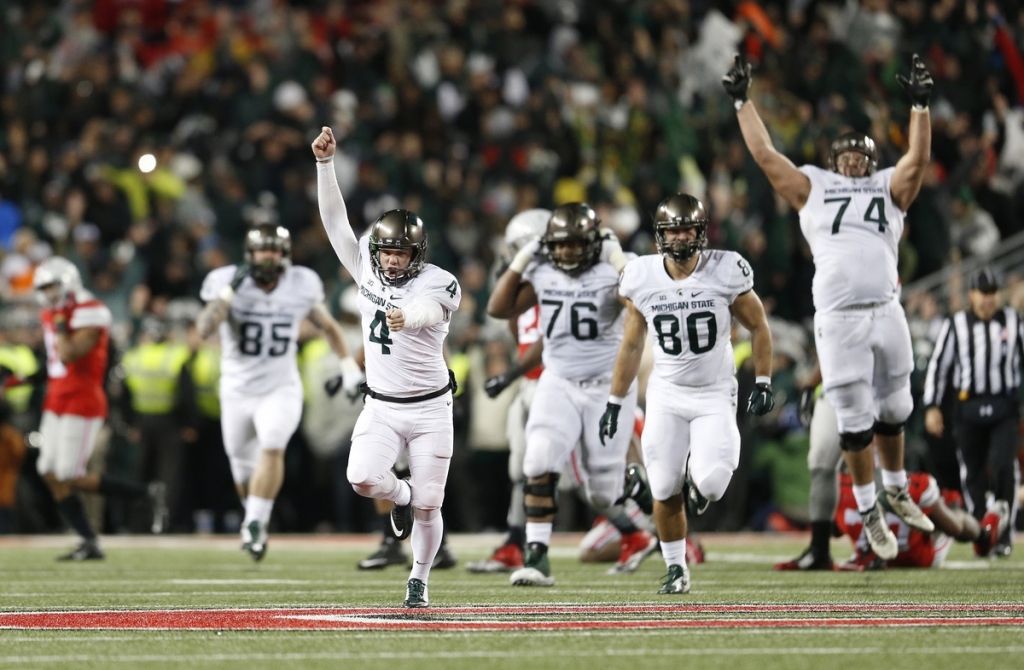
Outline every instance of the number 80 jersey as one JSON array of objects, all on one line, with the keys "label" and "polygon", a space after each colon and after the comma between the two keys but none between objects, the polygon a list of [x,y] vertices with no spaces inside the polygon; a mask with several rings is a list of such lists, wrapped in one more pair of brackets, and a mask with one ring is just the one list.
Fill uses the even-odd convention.
[{"label": "number 80 jersey", "polygon": [[[266,394],[279,387],[301,383],[296,361],[297,341],[301,321],[307,316],[314,305],[324,300],[323,282],[312,269],[291,265],[280,277],[274,289],[268,293],[262,290],[251,277],[246,277],[238,288],[227,319],[220,324],[222,355],[220,388],[222,393],[253,395]],[[215,269],[206,276],[199,296],[206,302],[216,299],[220,291],[231,282],[236,270],[236,265]]]},{"label": "number 80 jersey", "polygon": [[732,317],[730,308],[735,298],[753,289],[753,273],[748,263],[736,252],[714,250],[702,252],[693,274],[682,280],[675,280],[668,274],[664,259],[660,254],[642,256],[628,263],[621,274],[619,293],[629,299],[646,320],[649,334],[654,338],[654,376],[679,386],[696,387],[714,385],[735,376],[735,363],[730,339]]}]

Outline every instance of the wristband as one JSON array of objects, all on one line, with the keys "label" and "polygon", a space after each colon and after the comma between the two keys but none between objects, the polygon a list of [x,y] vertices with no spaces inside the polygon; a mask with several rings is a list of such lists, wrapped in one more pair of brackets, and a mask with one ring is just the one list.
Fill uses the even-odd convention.
[{"label": "wristband", "polygon": [[532,260],[532,255],[525,255],[521,253],[515,256],[510,264],[508,269],[521,275]]},{"label": "wristband", "polygon": [[734,107],[737,113],[738,112],[739,112],[747,101],[748,100],[734,100]]},{"label": "wristband", "polygon": [[352,356],[348,356],[340,360],[340,370],[343,376],[346,376],[352,374],[357,374],[361,373],[361,369]]},{"label": "wristband", "polygon": [[321,158],[317,157],[316,160],[317,163],[328,163],[333,161],[333,156],[328,156]]},{"label": "wristband", "polygon": [[763,385],[771,386],[771,377],[766,375],[761,376],[757,376],[755,379],[755,384],[758,385],[765,384]]},{"label": "wristband", "polygon": [[609,256],[608,261],[615,269],[616,271],[621,273],[624,267],[625,267],[629,260],[621,248],[617,248]]},{"label": "wristband", "polygon": [[624,398],[618,396],[610,395],[608,401],[609,404],[613,404],[621,406],[624,402]]},{"label": "wristband", "polygon": [[235,296],[235,292],[230,285],[225,285],[220,291],[217,296],[217,299],[227,303],[231,303]]},{"label": "wristband", "polygon": [[914,110],[921,111],[927,111],[928,109],[928,105],[920,105],[916,103],[915,102],[912,106]]}]

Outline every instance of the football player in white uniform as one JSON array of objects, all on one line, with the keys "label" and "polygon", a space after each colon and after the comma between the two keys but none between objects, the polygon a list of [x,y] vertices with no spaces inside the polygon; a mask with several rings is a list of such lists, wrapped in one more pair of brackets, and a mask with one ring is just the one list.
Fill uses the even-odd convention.
[{"label": "football player in white uniform", "polygon": [[[557,501],[557,480],[580,440],[580,477],[586,499],[597,513],[627,521],[623,535],[641,532],[615,504],[621,496],[629,430],[604,447],[597,438],[597,421],[611,381],[610,373],[622,334],[622,309],[616,289],[619,274],[627,259],[614,237],[601,237],[595,212],[584,203],[570,203],[554,209],[543,238],[527,242],[498,281],[487,306],[490,316],[511,319],[539,304],[544,338],[543,370],[533,398],[526,427],[526,450],[523,469],[525,475],[526,547],[523,566],[509,577],[514,586],[552,586],[554,582],[547,553]],[[631,417],[637,401],[636,383],[624,392],[626,409]],[[650,537],[648,551],[654,548],[654,537]]]},{"label": "football player in white uniform", "polygon": [[197,330],[204,339],[219,328],[221,343],[221,373],[219,390],[223,438],[236,488],[244,503],[245,515],[242,526],[242,548],[259,562],[267,550],[268,526],[275,499],[284,480],[284,450],[300,422],[304,395],[295,355],[301,322],[307,318],[324,332],[333,352],[341,359],[342,385],[354,395],[363,379],[362,371],[347,351],[339,324],[331,316],[324,303],[324,287],[318,275],[308,268],[290,264],[291,238],[286,228],[264,223],[250,230],[245,238],[245,262],[212,270],[203,282],[200,296],[207,304],[197,319]]},{"label": "football player in white uniform", "polygon": [[[854,132],[841,135],[831,146],[828,171],[811,165],[798,168],[773,146],[769,133],[747,95],[752,71],[739,55],[722,82],[734,102],[746,146],[775,189],[799,214],[801,229],[813,253],[816,268],[813,281],[814,331],[824,390],[836,412],[844,457],[854,484],[854,491],[872,549],[885,561],[896,557],[899,543],[884,521],[885,510],[899,515],[909,527],[930,533],[935,526],[908,494],[904,457],[904,423],[914,409],[909,380],[914,366],[909,329],[899,300],[898,245],[904,229],[904,216],[919,191],[930,154],[930,120],[928,105],[933,80],[916,53],[909,79],[896,75],[911,99],[908,151],[893,168],[877,171],[877,150],[872,138]],[[883,490],[875,497],[873,441],[882,467]]]},{"label": "football player in white uniform", "polygon": [[[505,373],[486,380],[485,391],[492,399],[521,377],[515,399],[508,409],[506,433],[509,441],[509,453],[508,472],[512,487],[507,519],[509,529],[505,541],[486,559],[467,563],[468,571],[478,573],[510,572],[523,567],[526,517],[523,488],[525,484],[523,465],[526,448],[525,426],[533,398],[542,369],[534,359],[539,353],[541,339],[540,310],[536,305],[508,323],[514,328],[519,356]],[[510,262],[524,245],[544,234],[552,211],[538,208],[523,211],[513,216],[506,227],[505,244],[508,253],[506,262]]]},{"label": "football player in white uniform", "polygon": [[[317,160],[319,208],[327,233],[337,256],[359,285],[359,308],[362,320],[367,384],[363,387],[368,398],[354,430],[347,476],[355,491],[363,496],[391,500],[395,505],[390,519],[399,540],[411,536],[413,564],[403,605],[407,607],[428,607],[428,574],[442,540],[443,523],[440,511],[454,444],[453,409],[454,377],[446,366],[442,349],[452,315],[459,307],[462,290],[453,275],[425,261],[427,240],[422,219],[407,210],[390,210],[379,217],[364,238],[358,240],[350,225],[333,164],[336,142],[331,129],[325,126],[311,145]],[[391,470],[403,449],[407,448],[411,478],[399,480]]]},{"label": "football player in white uniform", "polygon": [[637,375],[648,329],[655,335],[654,366],[647,388],[646,424],[640,442],[654,504],[653,514],[668,571],[659,594],[689,593],[690,581],[685,559],[687,519],[683,506],[684,496],[691,514],[702,514],[710,502],[723,497],[740,457],[740,437],[736,422],[737,387],[734,358],[729,335],[733,316],[751,333],[756,380],[746,411],[762,416],[774,407],[771,385],[772,341],[762,303],[753,289],[753,272],[741,255],[728,251],[706,251],[708,220],[703,204],[691,195],[677,194],[660,203],[655,214],[655,233],[659,253],[631,260],[623,271],[618,291],[627,301],[625,335],[615,363],[611,392],[600,426],[602,440],[630,432],[618,429],[619,415],[633,416],[625,398]]}]

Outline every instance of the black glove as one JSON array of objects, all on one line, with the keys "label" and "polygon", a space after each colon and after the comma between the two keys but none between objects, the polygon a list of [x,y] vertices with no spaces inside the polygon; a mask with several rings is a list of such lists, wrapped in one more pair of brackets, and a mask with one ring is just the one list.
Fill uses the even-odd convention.
[{"label": "black glove", "polygon": [[237,291],[237,290],[246,277],[250,275],[252,267],[249,263],[242,263],[237,266],[234,276],[230,282],[230,286],[233,291]]},{"label": "black glove", "polygon": [[800,422],[805,428],[809,428],[811,424],[816,398],[816,389],[814,387],[802,389],[799,402],[799,418]]},{"label": "black glove", "polygon": [[342,387],[343,383],[343,375],[338,375],[327,380],[324,384],[325,391],[328,397],[334,397]]},{"label": "black glove", "polygon": [[748,100],[748,92],[751,82],[751,65],[745,62],[740,54],[736,54],[735,59],[735,63],[723,77],[722,82],[725,89],[735,102],[742,104]]},{"label": "black glove", "polygon": [[495,398],[523,374],[523,370],[517,365],[514,364],[507,369],[505,373],[488,378],[485,382],[484,389],[489,398]]},{"label": "black glove", "polygon": [[895,75],[897,80],[911,99],[914,106],[927,107],[929,103],[930,94],[934,84],[933,79],[918,55],[914,53],[912,61],[912,67],[909,80],[900,74]]},{"label": "black glove", "polygon": [[768,413],[774,408],[774,399],[770,383],[765,383],[757,383],[752,391],[748,402],[747,413],[753,415],[762,416]]},{"label": "black glove", "polygon": [[617,431],[618,416],[622,405],[614,403],[608,402],[605,411],[600,420],[599,429],[599,434],[602,445],[605,445],[605,437],[610,439],[614,437]]}]

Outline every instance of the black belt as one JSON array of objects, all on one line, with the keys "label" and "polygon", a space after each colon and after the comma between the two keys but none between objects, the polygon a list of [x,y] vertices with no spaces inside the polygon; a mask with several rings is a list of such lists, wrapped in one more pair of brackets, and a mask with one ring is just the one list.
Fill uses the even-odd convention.
[{"label": "black belt", "polygon": [[449,379],[448,384],[441,388],[421,396],[405,397],[397,397],[381,394],[374,391],[365,382],[360,385],[360,392],[365,396],[381,401],[405,404],[421,402],[439,397],[451,391],[453,395],[457,392],[458,387],[453,370],[448,369]]}]

